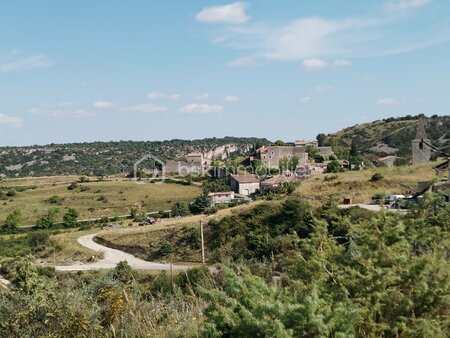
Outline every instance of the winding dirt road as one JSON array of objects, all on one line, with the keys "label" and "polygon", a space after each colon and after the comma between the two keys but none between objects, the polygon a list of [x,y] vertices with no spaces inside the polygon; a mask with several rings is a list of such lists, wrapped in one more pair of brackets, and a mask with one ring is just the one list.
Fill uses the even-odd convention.
[{"label": "winding dirt road", "polygon": [[[88,270],[109,269],[113,269],[121,261],[126,261],[133,269],[144,270],[170,270],[170,264],[166,264],[146,261],[119,250],[106,247],[97,243],[93,239],[97,234],[90,234],[78,238],[78,243],[83,246],[94,251],[103,253],[104,258],[98,262],[88,263],[80,263],[76,264],[55,266],[55,269],[59,271],[77,271]],[[172,265],[172,270],[185,270],[190,268],[190,266],[176,265]]]}]

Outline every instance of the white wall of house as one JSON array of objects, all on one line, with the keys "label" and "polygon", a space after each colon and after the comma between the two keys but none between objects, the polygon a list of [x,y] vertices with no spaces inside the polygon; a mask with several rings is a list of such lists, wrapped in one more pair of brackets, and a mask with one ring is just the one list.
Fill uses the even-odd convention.
[{"label": "white wall of house", "polygon": [[231,203],[234,198],[234,192],[226,192],[222,194],[216,193],[212,194],[211,197],[214,205],[216,204],[227,203]]},{"label": "white wall of house", "polygon": [[255,193],[260,187],[260,183],[258,182],[254,182],[256,183],[238,183],[238,193],[242,195],[248,196]]}]

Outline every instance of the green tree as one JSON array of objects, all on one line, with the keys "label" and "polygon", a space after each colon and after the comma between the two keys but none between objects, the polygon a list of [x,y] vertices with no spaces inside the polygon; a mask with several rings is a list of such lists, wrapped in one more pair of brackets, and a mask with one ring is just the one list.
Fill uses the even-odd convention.
[{"label": "green tree", "polygon": [[189,207],[189,204],[186,202],[177,202],[173,205],[172,210],[172,216],[176,217],[179,216],[186,216],[191,214]]},{"label": "green tree", "polygon": [[206,194],[201,194],[190,206],[190,210],[193,214],[197,214],[202,213],[206,210],[212,206],[212,199]]},{"label": "green tree", "polygon": [[22,214],[20,210],[18,209],[16,209],[8,215],[6,219],[5,223],[3,227],[6,228],[13,229],[17,229],[20,225],[22,217]]},{"label": "green tree", "polygon": [[295,171],[296,168],[299,162],[299,158],[295,156],[291,158],[286,157],[282,158],[279,162],[279,167],[281,171],[289,170],[290,171]]},{"label": "green tree", "polygon": [[330,173],[337,173],[342,171],[342,167],[340,163],[336,160],[332,160],[327,166],[327,172]]},{"label": "green tree", "polygon": [[320,133],[316,136],[316,140],[318,141],[318,146],[323,147],[321,146],[325,146],[325,142],[327,138],[327,135],[323,133]]},{"label": "green tree", "polygon": [[36,224],[37,228],[49,228],[55,225],[57,215],[59,214],[59,208],[50,208],[46,214],[37,219]]},{"label": "green tree", "polygon": [[65,226],[68,227],[75,227],[77,224],[77,219],[79,216],[79,212],[75,209],[70,207],[63,217],[63,221]]},{"label": "green tree", "polygon": [[264,146],[264,144],[261,140],[257,140],[254,145],[254,150],[256,150]]},{"label": "green tree", "polygon": [[285,142],[281,140],[278,140],[274,142],[274,145],[277,146],[285,146]]}]

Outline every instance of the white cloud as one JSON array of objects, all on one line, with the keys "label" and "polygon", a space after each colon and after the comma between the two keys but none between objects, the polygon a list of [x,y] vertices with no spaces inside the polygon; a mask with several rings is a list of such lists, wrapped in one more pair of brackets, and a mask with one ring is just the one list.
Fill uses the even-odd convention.
[{"label": "white cloud", "polygon": [[0,73],[16,72],[20,72],[33,69],[43,68],[47,68],[53,66],[53,62],[46,56],[42,54],[37,54],[31,56],[25,57],[15,60],[4,62],[0,62]]},{"label": "white cloud", "polygon": [[432,0],[389,0],[385,3],[384,7],[387,11],[392,12],[402,11],[409,10],[421,7],[426,5],[432,2]]},{"label": "white cloud", "polygon": [[384,106],[394,106],[399,104],[399,101],[395,99],[391,98],[382,98],[377,101],[377,105]]},{"label": "white cloud", "polygon": [[6,126],[17,127],[21,127],[22,125],[23,120],[21,118],[17,117],[8,116],[4,114],[0,113],[0,126]]},{"label": "white cloud", "polygon": [[307,96],[300,98],[299,101],[301,103],[306,103],[310,101],[311,101],[311,97]]},{"label": "white cloud", "polygon": [[[246,67],[265,64],[271,61],[301,61],[316,58],[326,60],[334,60],[329,66],[338,67],[349,66],[349,59],[365,57],[375,57],[405,53],[444,43],[450,41],[450,22],[446,21],[444,17],[437,17],[431,22],[420,21],[418,27],[424,28],[419,31],[409,29],[415,22],[416,17],[411,15],[390,15],[382,13],[376,16],[357,16],[345,18],[332,19],[317,17],[303,17],[289,22],[275,23],[257,21],[241,26],[230,26],[213,31],[212,44],[237,50],[244,54],[227,63],[228,67]],[[419,2],[394,2],[402,8],[413,5],[417,6]],[[413,0],[423,2],[424,0]]]},{"label": "white cloud", "polygon": [[205,100],[209,98],[209,94],[205,92],[205,93],[202,94],[195,97],[195,99],[200,100]]},{"label": "white cloud", "polygon": [[234,68],[245,67],[250,67],[259,65],[255,57],[252,57],[249,56],[245,57],[241,57],[231,61],[227,63],[227,66],[230,67]]},{"label": "white cloud", "polygon": [[350,66],[351,64],[351,62],[347,60],[343,59],[338,59],[333,62],[334,66],[339,67],[343,67]]},{"label": "white cloud", "polygon": [[224,100],[226,102],[236,102],[240,101],[240,97],[236,96],[231,96],[233,95],[224,97],[223,101]]},{"label": "white cloud", "polygon": [[241,24],[247,22],[250,18],[246,13],[246,9],[248,8],[248,4],[244,2],[236,2],[222,6],[217,6],[207,7],[203,9],[196,15],[197,22],[206,23],[233,24]]},{"label": "white cloud", "polygon": [[219,105],[198,104],[193,103],[195,104],[189,104],[181,108],[180,111],[182,113],[197,114],[218,113],[223,112],[224,108],[223,106]]},{"label": "white cloud", "polygon": [[28,109],[27,112],[33,115],[42,117],[57,118],[80,118],[89,117],[95,115],[93,112],[83,109],[61,109],[57,107],[63,107],[59,104],[53,105],[45,104],[41,105],[41,106]]},{"label": "white cloud", "polygon": [[148,94],[148,98],[153,99],[159,99],[164,98],[164,96],[161,92],[157,91],[153,91]]},{"label": "white cloud", "polygon": [[101,109],[110,108],[114,106],[114,103],[110,101],[95,101],[93,104],[94,107],[97,108]]},{"label": "white cloud", "polygon": [[314,87],[311,91],[312,93],[317,94],[326,92],[331,90],[335,88],[334,87],[333,85],[321,85]]},{"label": "white cloud", "polygon": [[329,67],[329,64],[325,61],[321,59],[317,58],[311,58],[303,61],[302,66],[302,68],[309,71],[320,70],[324,69]]},{"label": "white cloud", "polygon": [[155,113],[164,112],[168,111],[168,108],[164,106],[160,106],[155,104],[139,104],[131,106],[120,109],[124,112],[129,112],[150,113]]},{"label": "white cloud", "polygon": [[169,99],[175,101],[181,99],[181,95],[177,94],[173,94],[169,96]]}]

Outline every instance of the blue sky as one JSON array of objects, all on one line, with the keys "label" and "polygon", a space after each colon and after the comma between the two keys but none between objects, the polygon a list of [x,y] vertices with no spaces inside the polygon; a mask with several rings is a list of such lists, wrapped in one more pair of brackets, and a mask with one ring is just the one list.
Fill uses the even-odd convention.
[{"label": "blue sky", "polygon": [[381,0],[377,1],[335,0],[269,0],[234,2],[165,0],[161,1],[87,1],[17,0],[0,3],[0,146],[107,140],[160,140],[176,138],[186,139],[228,136],[255,136],[287,140],[313,138],[320,132],[332,132],[351,125],[387,117],[421,113],[447,115],[450,102],[448,91],[450,79],[450,3],[446,0]]}]

